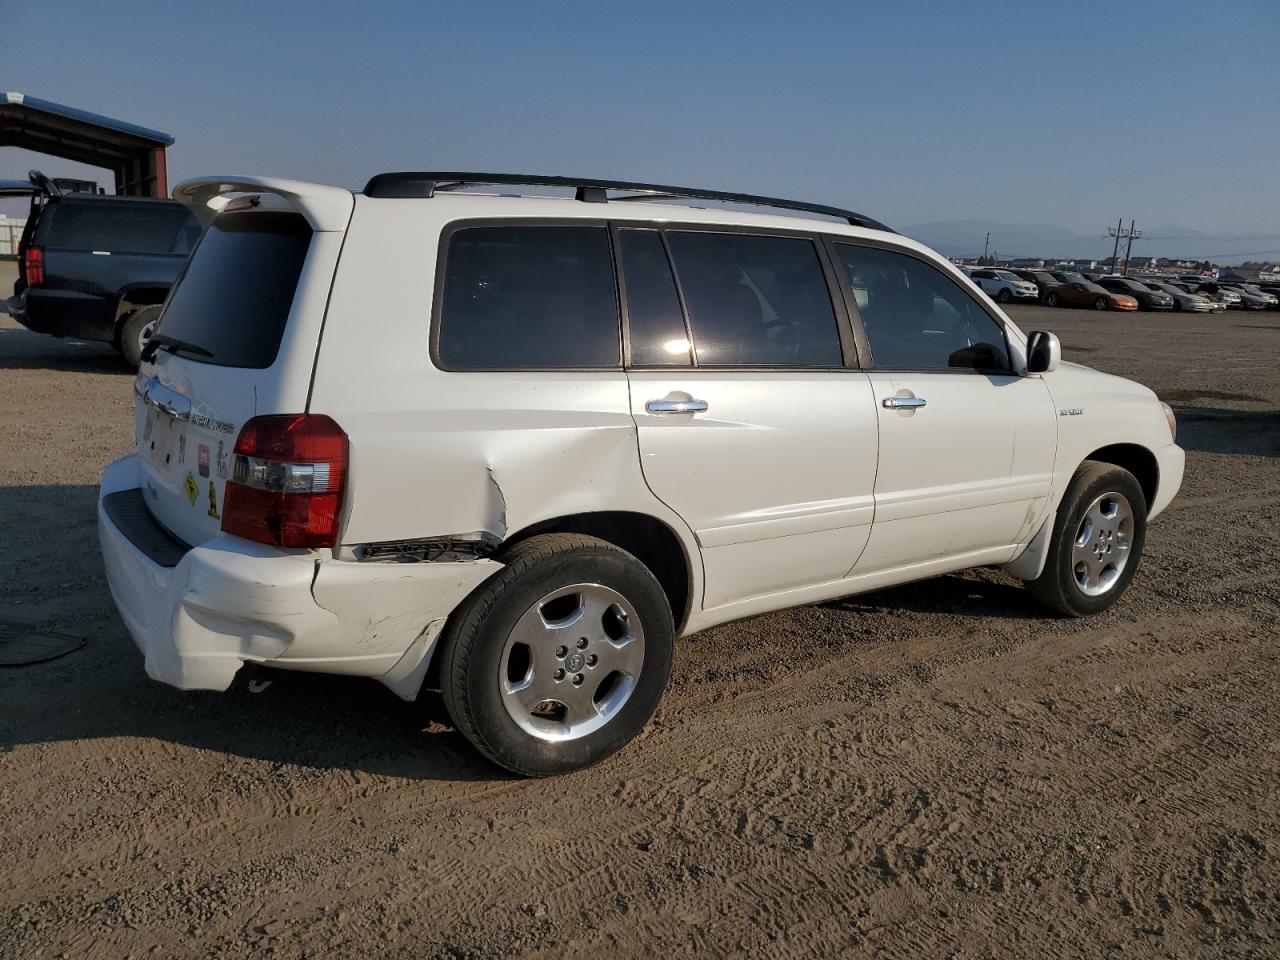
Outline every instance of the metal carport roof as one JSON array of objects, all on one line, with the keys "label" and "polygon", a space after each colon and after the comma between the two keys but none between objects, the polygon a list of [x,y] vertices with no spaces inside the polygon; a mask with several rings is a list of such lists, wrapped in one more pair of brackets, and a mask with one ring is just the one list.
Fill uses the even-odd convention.
[{"label": "metal carport roof", "polygon": [[112,170],[115,176],[115,193],[164,197],[167,193],[166,148],[174,143],[174,138],[162,132],[16,92],[0,94],[0,146],[14,146]]}]

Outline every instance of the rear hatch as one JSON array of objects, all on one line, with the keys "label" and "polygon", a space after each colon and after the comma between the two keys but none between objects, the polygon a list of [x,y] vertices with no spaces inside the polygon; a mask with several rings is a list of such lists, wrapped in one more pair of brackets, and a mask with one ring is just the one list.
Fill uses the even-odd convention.
[{"label": "rear hatch", "polygon": [[349,192],[320,186],[317,190],[346,196],[346,216],[318,216],[305,205],[268,193],[239,196],[229,203],[213,189],[195,195],[195,202],[211,200],[224,211],[209,218],[204,234],[169,297],[156,328],[153,361],[143,364],[137,380],[136,423],[140,469],[145,502],[156,520],[178,538],[194,547],[218,535],[236,438],[246,422],[256,415],[306,412],[311,375],[328,294],[353,198]]}]

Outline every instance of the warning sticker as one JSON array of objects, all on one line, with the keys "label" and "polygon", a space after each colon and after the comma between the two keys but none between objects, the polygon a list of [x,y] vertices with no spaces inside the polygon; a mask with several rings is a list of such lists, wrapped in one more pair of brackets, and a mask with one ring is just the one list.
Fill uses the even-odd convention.
[{"label": "warning sticker", "polygon": [[186,495],[190,503],[194,505],[199,494],[198,486],[194,476],[189,470],[185,479],[184,487]]}]

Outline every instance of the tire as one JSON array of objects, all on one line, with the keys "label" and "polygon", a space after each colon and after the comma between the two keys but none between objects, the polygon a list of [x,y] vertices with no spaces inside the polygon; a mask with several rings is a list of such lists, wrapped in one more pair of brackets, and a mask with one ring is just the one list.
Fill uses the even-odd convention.
[{"label": "tire", "polygon": [[439,676],[444,705],[458,730],[488,760],[519,775],[534,777],[565,773],[599,763],[633,739],[649,720],[665,688],[672,664],[674,625],[668,599],[652,573],[631,554],[603,540],[579,534],[537,535],[516,545],[503,558],[504,565],[452,614],[443,635]]},{"label": "tire", "polygon": [[154,329],[162,308],[158,304],[141,308],[127,315],[121,326],[118,338],[117,347],[129,365],[135,369],[141,364],[141,353],[146,340]]},{"label": "tire", "polygon": [[1096,310],[1103,311],[1109,309],[1110,304],[1108,298],[1100,297],[1095,300],[1094,307]]},{"label": "tire", "polygon": [[996,298],[1000,303],[1005,304],[1009,303],[1012,299],[1012,294],[1008,288],[1002,288],[998,293]]},{"label": "tire", "polygon": [[1182,312],[1183,308],[1180,301],[1175,299],[1173,307],[1173,311],[1178,312]]},{"label": "tire", "polygon": [[[1140,485],[1132,473],[1111,464],[1086,460],[1074,475],[1059,506],[1043,573],[1026,586],[1035,598],[1054,611],[1070,617],[1090,616],[1108,609],[1125,592],[1139,566],[1145,542],[1147,501]],[[1116,515],[1108,520],[1109,503],[1115,507]]]},{"label": "tire", "polygon": [[1058,305],[1058,294],[1055,292],[1050,292],[1046,297],[1046,303],[1048,306],[1055,307]]}]

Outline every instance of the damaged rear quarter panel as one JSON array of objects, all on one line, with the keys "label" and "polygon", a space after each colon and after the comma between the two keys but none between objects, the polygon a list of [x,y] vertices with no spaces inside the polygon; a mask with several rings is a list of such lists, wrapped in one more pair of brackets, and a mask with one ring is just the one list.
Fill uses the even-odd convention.
[{"label": "damaged rear quarter panel", "polygon": [[[350,462],[342,530],[343,546],[481,531],[505,538],[535,523],[562,516],[605,510],[638,512],[659,518],[677,532],[691,558],[698,554],[689,528],[648,490],[641,471],[627,376],[623,370],[567,371],[449,372],[437,369],[430,359],[429,341],[437,246],[441,228],[452,219],[474,218],[475,205],[444,196],[414,203],[358,197],[334,286],[318,354],[310,410],[331,415],[350,436]],[[701,564],[691,563],[696,580]]]}]

